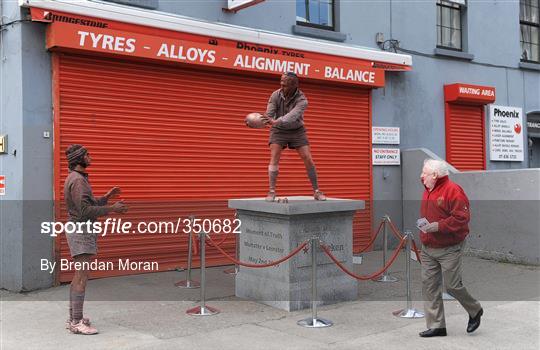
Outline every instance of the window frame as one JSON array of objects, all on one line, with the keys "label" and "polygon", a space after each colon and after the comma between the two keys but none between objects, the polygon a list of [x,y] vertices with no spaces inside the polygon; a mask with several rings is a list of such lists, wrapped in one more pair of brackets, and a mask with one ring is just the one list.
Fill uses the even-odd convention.
[{"label": "window frame", "polygon": [[[464,20],[463,16],[464,12],[464,5],[460,3],[447,0],[437,0],[436,3],[437,12],[436,16],[437,16],[436,20],[437,42],[436,47],[441,49],[457,51],[458,52],[464,52],[464,45],[465,47],[464,38]],[[446,9],[456,10],[459,12],[460,26],[459,30],[460,36],[460,48],[442,45],[439,44],[438,36],[439,38],[439,31],[441,31],[441,42],[442,40],[442,28],[448,28],[452,30],[458,30],[451,27],[447,27],[442,25],[442,9],[441,10],[441,21],[439,21],[439,8],[448,8]],[[443,2],[445,1],[453,4],[454,6]]]},{"label": "window frame", "polygon": [[[537,17],[539,21],[538,23],[522,20],[521,5],[523,0],[519,0],[520,11],[519,15],[520,31],[520,46],[521,50],[520,61],[522,62],[540,64],[540,1],[539,0],[538,5],[536,8],[538,12]],[[524,43],[522,35],[522,26],[537,28],[538,33],[538,41],[535,43],[531,41],[530,44],[536,44],[538,52],[537,53],[538,60],[523,59],[523,45]],[[532,8],[534,6],[529,6]]]},{"label": "window frame", "polygon": [[[309,22],[298,21],[297,19],[296,24],[299,25],[314,28],[321,29],[325,30],[336,31],[336,23],[335,19],[336,13],[336,0],[328,0],[331,1],[331,11],[332,13],[331,18],[332,22],[332,26],[328,26]],[[302,2],[308,1],[312,1],[310,0],[305,0]],[[309,4],[308,2],[308,6],[309,8]],[[308,20],[307,17],[306,20]]]}]

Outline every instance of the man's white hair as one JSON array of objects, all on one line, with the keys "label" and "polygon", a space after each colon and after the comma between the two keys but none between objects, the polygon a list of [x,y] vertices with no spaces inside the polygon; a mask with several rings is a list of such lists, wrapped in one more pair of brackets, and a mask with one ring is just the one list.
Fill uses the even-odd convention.
[{"label": "man's white hair", "polygon": [[425,159],[424,162],[424,167],[430,169],[435,173],[436,173],[438,177],[447,176],[449,173],[449,166],[447,162],[441,160],[431,159]]}]

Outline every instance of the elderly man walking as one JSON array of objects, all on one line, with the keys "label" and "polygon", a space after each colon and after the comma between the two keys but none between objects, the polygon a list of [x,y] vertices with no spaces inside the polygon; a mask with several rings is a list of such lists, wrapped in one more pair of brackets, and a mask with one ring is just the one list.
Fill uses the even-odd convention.
[{"label": "elderly man walking", "polygon": [[420,236],[422,244],[421,256],[422,266],[422,289],[426,319],[428,329],[420,333],[420,337],[447,336],[442,295],[443,280],[448,293],[460,302],[470,316],[467,328],[468,333],[474,332],[479,326],[483,310],[479,302],[470,295],[462,283],[462,261],[464,241],[469,232],[468,223],[470,219],[469,200],[461,187],[449,179],[447,162],[432,159],[428,159],[424,163],[421,180],[425,188],[421,204],[421,213],[422,219],[419,220]]}]

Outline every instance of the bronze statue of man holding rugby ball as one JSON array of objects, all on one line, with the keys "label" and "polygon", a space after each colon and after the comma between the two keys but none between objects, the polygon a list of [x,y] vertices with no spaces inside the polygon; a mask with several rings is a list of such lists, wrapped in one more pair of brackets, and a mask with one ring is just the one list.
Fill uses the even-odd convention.
[{"label": "bronze statue of man holding rugby ball", "polygon": [[276,197],[276,183],[279,171],[279,162],[282,151],[287,147],[291,149],[296,149],[304,163],[308,177],[314,190],[314,200],[326,200],[326,196],[319,189],[317,177],[317,173],[310,149],[309,143],[304,125],[304,112],[308,105],[307,99],[302,91],[298,88],[299,84],[298,76],[292,72],[288,72],[281,75],[280,88],[273,92],[269,99],[266,112],[263,116],[263,120],[270,129],[269,143],[271,154],[270,164],[268,168],[269,180],[269,191],[266,197],[266,201],[274,201]]}]

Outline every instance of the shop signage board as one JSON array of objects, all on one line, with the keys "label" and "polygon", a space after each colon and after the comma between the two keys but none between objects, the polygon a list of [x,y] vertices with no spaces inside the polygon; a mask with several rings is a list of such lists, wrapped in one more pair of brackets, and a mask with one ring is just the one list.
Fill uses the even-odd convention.
[{"label": "shop signage board", "polygon": [[495,87],[475,85],[460,83],[456,83],[444,86],[445,102],[461,102],[473,104],[485,104],[492,103],[496,100],[496,96]]},{"label": "shop signage board", "polygon": [[400,145],[400,127],[381,127],[373,126],[372,129],[372,144],[385,144]]},{"label": "shop signage board", "polygon": [[384,69],[373,67],[373,62],[315,53],[260,45],[245,42],[205,37],[188,33],[160,31],[152,33],[139,26],[104,21],[65,14],[53,13],[32,8],[32,15],[35,20],[50,22],[47,31],[47,48],[51,50],[58,48],[77,51],[94,52],[103,54],[173,62],[177,63],[271,74],[280,74],[287,71],[295,72],[299,77],[359,85],[370,87],[383,87],[385,82]]},{"label": "shop signage board", "polygon": [[540,121],[529,121],[528,120],[527,125],[531,132],[536,132],[540,131]]},{"label": "shop signage board", "polygon": [[527,119],[527,123],[528,135],[530,137],[540,137],[540,115],[529,115]]},{"label": "shop signage board", "polygon": [[524,161],[523,125],[523,117],[522,108],[517,107],[490,105],[489,110],[490,159],[493,161]]},{"label": "shop signage board", "polygon": [[400,150],[396,148],[372,148],[372,165],[400,165]]}]

